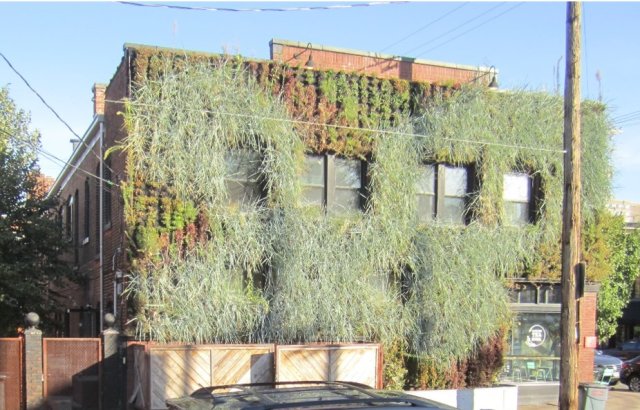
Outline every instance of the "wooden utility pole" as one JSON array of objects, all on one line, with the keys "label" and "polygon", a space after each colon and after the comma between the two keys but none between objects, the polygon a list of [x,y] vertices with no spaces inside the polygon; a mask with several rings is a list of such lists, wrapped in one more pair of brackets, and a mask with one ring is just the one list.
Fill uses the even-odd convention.
[{"label": "wooden utility pole", "polygon": [[576,275],[579,268],[581,242],[580,238],[581,222],[581,162],[580,113],[580,58],[581,2],[569,2],[567,6],[567,24],[566,69],[564,103],[564,185],[562,247],[562,293],[561,328],[561,353],[559,407],[562,410],[576,410],[578,406],[577,358],[579,338],[577,327],[576,296]]}]

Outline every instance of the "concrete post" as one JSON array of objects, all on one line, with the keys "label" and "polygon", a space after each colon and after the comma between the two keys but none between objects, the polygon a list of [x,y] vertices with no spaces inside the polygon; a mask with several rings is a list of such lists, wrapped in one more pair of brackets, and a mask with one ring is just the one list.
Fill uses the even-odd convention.
[{"label": "concrete post", "polygon": [[26,398],[26,410],[32,410],[40,409],[44,403],[44,396],[43,383],[44,379],[43,372],[43,363],[42,332],[36,328],[40,320],[38,314],[32,312],[27,314],[25,319],[28,326],[24,333],[24,347],[25,351],[24,364],[24,374]]},{"label": "concrete post", "polygon": [[104,316],[104,322],[106,329],[101,333],[103,352],[101,394],[102,410],[117,410],[123,408],[123,394],[122,390],[124,373],[122,370],[122,363],[119,352],[120,333],[114,328],[115,320],[115,316],[109,313]]}]

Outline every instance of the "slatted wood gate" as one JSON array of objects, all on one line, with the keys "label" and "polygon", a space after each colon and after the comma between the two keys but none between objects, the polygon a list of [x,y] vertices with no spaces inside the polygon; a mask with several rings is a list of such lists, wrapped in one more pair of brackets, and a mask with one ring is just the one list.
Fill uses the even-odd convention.
[{"label": "slatted wood gate", "polygon": [[73,401],[84,408],[98,408],[100,380],[101,342],[100,338],[43,338],[43,367],[45,400],[50,403],[58,398],[65,398]]},{"label": "slatted wood gate", "polygon": [[22,391],[22,371],[23,367],[22,360],[23,344],[21,338],[0,338],[0,410],[18,410],[24,408],[24,401]]},{"label": "slatted wood gate", "polygon": [[201,387],[226,384],[270,382],[274,380],[273,365],[274,345],[163,345],[134,343],[131,347],[133,351],[129,357],[134,359],[133,389],[128,400],[138,408],[149,409],[165,409],[165,399],[186,396]]},{"label": "slatted wood gate", "polygon": [[380,344],[332,345],[302,345],[298,346],[262,345],[164,345],[151,343],[131,342],[128,347],[129,379],[133,380],[128,393],[129,403],[140,409],[165,409],[165,399],[188,395],[201,387],[241,383],[253,383],[279,381],[323,380],[328,381],[350,381],[362,383],[374,387],[382,387],[382,356]]},{"label": "slatted wood gate", "polygon": [[280,345],[276,346],[275,355],[276,381],[347,381],[361,383],[376,388],[382,388],[382,354],[380,344],[350,344],[348,345],[308,345],[292,346]]}]

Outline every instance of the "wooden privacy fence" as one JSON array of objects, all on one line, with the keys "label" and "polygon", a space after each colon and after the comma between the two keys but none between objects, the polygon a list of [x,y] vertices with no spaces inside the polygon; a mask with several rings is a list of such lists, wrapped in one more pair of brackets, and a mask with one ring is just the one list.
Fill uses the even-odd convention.
[{"label": "wooden privacy fence", "polygon": [[44,398],[49,403],[54,402],[56,397],[65,398],[75,395],[74,400],[86,408],[98,408],[98,397],[95,393],[99,391],[99,368],[101,360],[101,339],[97,338],[43,338],[42,342],[43,350]]},{"label": "wooden privacy fence", "polygon": [[260,345],[168,345],[134,342],[128,345],[129,378],[134,382],[129,384],[129,403],[140,409],[165,409],[165,399],[186,396],[201,387],[230,384],[297,380],[353,381],[376,387],[381,387],[381,349],[377,344],[340,345],[314,345],[284,346],[268,344]]},{"label": "wooden privacy fence", "polygon": [[22,338],[0,338],[0,410],[20,409],[23,407],[22,392]]},{"label": "wooden privacy fence", "polygon": [[276,381],[347,381],[358,382],[373,387],[382,388],[382,369],[381,350],[378,344],[360,344],[358,345],[322,345],[276,346],[275,355]]}]

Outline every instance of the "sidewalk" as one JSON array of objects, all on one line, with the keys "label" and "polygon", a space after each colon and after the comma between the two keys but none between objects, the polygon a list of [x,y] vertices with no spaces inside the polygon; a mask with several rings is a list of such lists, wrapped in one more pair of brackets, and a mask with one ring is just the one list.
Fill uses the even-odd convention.
[{"label": "sidewalk", "polygon": [[[626,385],[619,383],[609,390],[608,395],[608,399],[606,403],[606,410],[621,410],[640,409],[640,393],[631,392]],[[533,410],[558,409],[557,402],[554,401],[540,405],[526,405],[518,406],[518,410]]]}]

